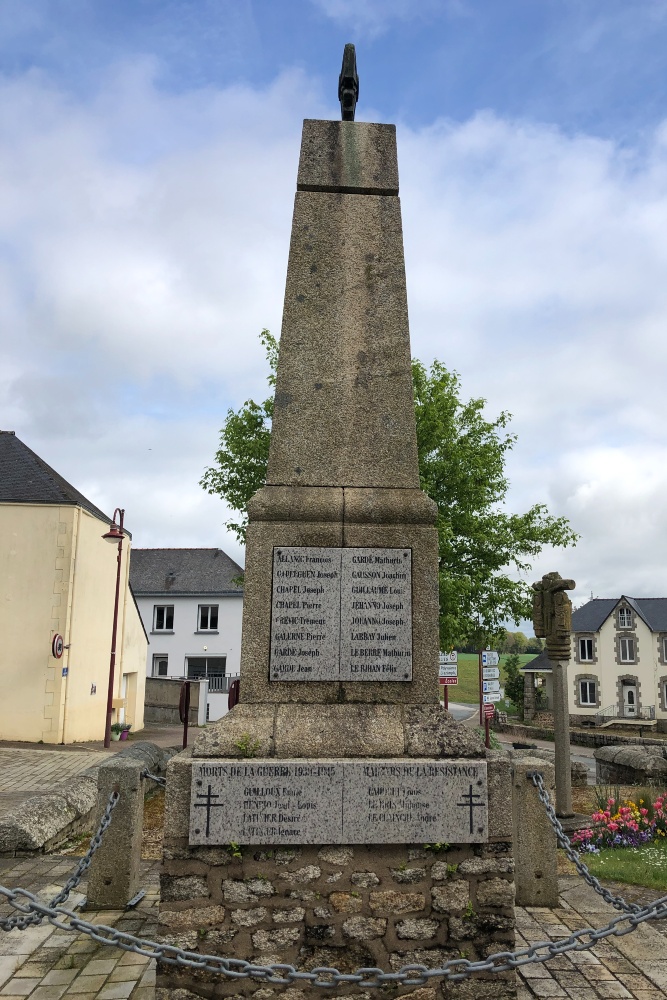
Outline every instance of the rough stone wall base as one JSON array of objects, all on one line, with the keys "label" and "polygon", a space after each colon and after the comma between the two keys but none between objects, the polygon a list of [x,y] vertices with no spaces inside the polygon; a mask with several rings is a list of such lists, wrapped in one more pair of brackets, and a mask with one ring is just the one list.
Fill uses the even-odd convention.
[{"label": "rough stone wall base", "polygon": [[[199,952],[269,963],[288,963],[304,970],[330,965],[348,973],[363,965],[394,971],[411,962],[434,968],[455,957],[481,958],[495,951],[512,949],[514,941],[514,864],[509,841],[481,845],[383,846],[276,848],[241,848],[237,853],[225,847],[189,847],[186,840],[166,843],[161,881],[160,939]],[[208,997],[303,1000],[330,995],[338,997],[373,997],[378,992],[345,985],[331,993],[315,987],[270,987],[251,979],[231,980],[191,970],[177,971],[163,964],[158,969],[158,989],[169,989],[169,1000]],[[515,975],[498,974],[453,984],[435,980],[422,987],[382,987],[382,996],[411,996],[418,1000],[515,998]]]}]

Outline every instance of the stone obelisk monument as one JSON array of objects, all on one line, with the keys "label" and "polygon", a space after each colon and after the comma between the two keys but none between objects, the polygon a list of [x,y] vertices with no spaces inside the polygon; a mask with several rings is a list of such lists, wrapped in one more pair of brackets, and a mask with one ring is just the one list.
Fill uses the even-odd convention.
[{"label": "stone obelisk monument", "polygon": [[[352,46],[345,53],[339,88],[343,121],[304,121],[290,249],[267,482],[249,503],[240,702],[225,718],[199,736],[192,750],[173,759],[168,776],[161,912],[161,933],[170,940],[257,963],[282,962],[304,970],[326,965],[349,971],[363,965],[395,970],[415,960],[434,968],[463,951],[472,958],[508,947],[514,936],[509,763],[486,753],[478,734],[454,722],[438,703],[438,552],[435,505],[419,487],[395,127],[353,121],[358,84]],[[163,969],[158,984],[209,996],[212,983],[201,973]],[[264,996],[257,981],[217,979],[216,996]],[[477,997],[513,997],[514,981],[500,976],[474,982]],[[459,996],[458,984],[444,984],[444,996]],[[299,982],[304,997],[319,996],[317,989]]]}]

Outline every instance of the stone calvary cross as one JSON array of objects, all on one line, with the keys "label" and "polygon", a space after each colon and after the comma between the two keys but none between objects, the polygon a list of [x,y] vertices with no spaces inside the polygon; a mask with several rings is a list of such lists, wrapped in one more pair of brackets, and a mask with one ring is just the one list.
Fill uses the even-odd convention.
[{"label": "stone calvary cross", "polygon": [[[331,946],[365,965],[400,965],[402,952],[465,939],[466,953],[480,956],[490,941],[460,923],[468,902],[482,910],[496,940],[512,942],[511,779],[508,759],[486,752],[480,734],[454,721],[438,700],[439,615],[437,505],[420,489],[395,129],[393,125],[353,121],[358,88],[354,47],[346,46],[339,86],[343,121],[304,120],[295,196],[266,483],[248,504],[240,701],[225,717],[199,734],[192,749],[171,759],[167,782],[161,925],[173,941],[191,918],[205,950],[242,956],[331,966]],[[402,894],[399,884],[411,864],[421,884]],[[193,993],[208,989],[202,972],[186,982]],[[165,971],[160,985],[175,987],[183,974]],[[437,863],[445,844],[449,864]],[[244,993],[235,981],[226,992]]]}]

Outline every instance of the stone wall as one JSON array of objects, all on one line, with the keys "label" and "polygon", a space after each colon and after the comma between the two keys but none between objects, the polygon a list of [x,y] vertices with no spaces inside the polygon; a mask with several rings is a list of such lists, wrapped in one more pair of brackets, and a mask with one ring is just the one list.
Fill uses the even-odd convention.
[{"label": "stone wall", "polygon": [[667,788],[667,760],[665,756],[667,749],[662,750],[658,747],[646,747],[631,746],[627,747],[604,747],[595,751],[596,769],[596,782],[602,784],[649,784]]},{"label": "stone wall", "polygon": [[[663,739],[657,739],[649,737],[632,736],[611,732],[607,729],[582,729],[570,728],[570,744],[575,745],[594,747],[613,746],[631,746],[629,745],[667,747],[667,742]],[[536,739],[554,741],[554,728],[543,727],[509,722],[493,726],[496,730],[514,736],[519,740],[529,742]]]},{"label": "stone wall", "polygon": [[[182,679],[178,679],[155,677],[147,677],[146,682],[144,712],[144,719],[146,723],[160,723],[174,725],[181,724],[179,712],[179,707]],[[200,715],[199,705],[201,692],[203,685],[198,681],[190,681],[190,707],[188,717],[188,726],[197,726]],[[205,722],[205,706],[203,706],[203,719]]]},{"label": "stone wall", "polygon": [[[305,970],[330,965],[347,972],[366,965],[392,971],[412,962],[435,968],[453,957],[478,958],[514,946],[514,864],[509,841],[429,850],[425,846],[242,848],[236,858],[230,849],[166,845],[161,880],[160,936],[165,941],[209,954],[231,954],[230,943],[234,942],[233,955],[262,963],[286,962]],[[252,997],[263,1000],[275,995],[256,981],[205,978],[190,970],[175,975],[173,968],[158,971],[158,987],[182,988],[197,996]],[[424,988],[382,989],[384,996],[410,995],[421,1000],[473,997],[478,998],[514,996],[513,976],[505,974],[473,979],[465,984],[444,984],[437,979]],[[291,990],[292,999],[322,996],[322,989]],[[364,991],[345,986],[344,996],[365,996]],[[275,998],[288,996],[278,989]]]}]

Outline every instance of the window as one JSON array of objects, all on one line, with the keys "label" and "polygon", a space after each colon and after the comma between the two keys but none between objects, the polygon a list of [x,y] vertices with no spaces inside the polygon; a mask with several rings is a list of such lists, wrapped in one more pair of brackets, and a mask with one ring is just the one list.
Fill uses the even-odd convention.
[{"label": "window", "polygon": [[594,658],[593,655],[593,638],[579,638],[579,657],[580,661],[587,661],[592,662]]},{"label": "window", "polygon": [[620,608],[618,612],[618,624],[619,628],[632,628],[632,613],[630,609],[626,608]]},{"label": "window", "polygon": [[154,610],[153,631],[173,631],[174,623],[174,606],[154,606]]},{"label": "window", "polygon": [[667,637],[663,637],[662,640],[663,662],[667,663]]},{"label": "window", "polygon": [[596,706],[597,704],[596,682],[593,680],[579,680],[579,698],[581,706]]},{"label": "window", "polygon": [[200,605],[198,611],[198,631],[217,631],[218,627],[218,605]]},{"label": "window", "polygon": [[635,662],[635,642],[634,638],[620,638],[619,642],[620,656],[620,661],[623,663],[631,663]]},{"label": "window", "polygon": [[168,676],[168,656],[161,654],[154,654],[152,661],[152,677],[164,677]]},{"label": "window", "polygon": [[209,691],[212,693],[225,691],[226,657],[186,657],[188,679],[196,680],[207,678],[209,682]]}]

